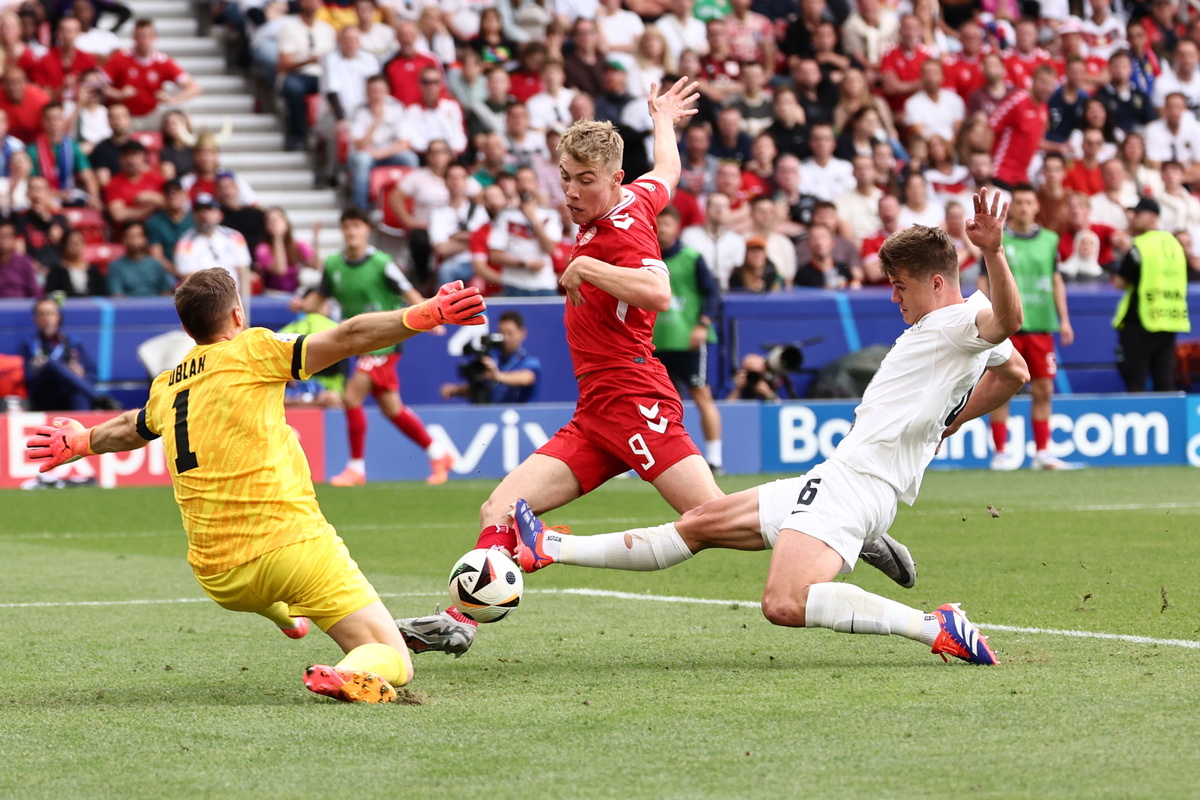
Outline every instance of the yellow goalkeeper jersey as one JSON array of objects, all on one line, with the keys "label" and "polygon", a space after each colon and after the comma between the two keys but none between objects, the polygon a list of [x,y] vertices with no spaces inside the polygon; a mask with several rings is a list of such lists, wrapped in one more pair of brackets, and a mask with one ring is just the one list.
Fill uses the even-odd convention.
[{"label": "yellow goalkeeper jersey", "polygon": [[188,559],[197,575],[216,575],[284,546],[334,532],[318,506],[308,464],[294,431],[285,420],[283,398],[286,381],[311,377],[303,368],[306,336],[251,328],[230,341],[195,346],[177,367],[159,375],[152,384],[149,400],[138,416],[138,433],[148,440],[162,436],[164,451],[189,544]]}]

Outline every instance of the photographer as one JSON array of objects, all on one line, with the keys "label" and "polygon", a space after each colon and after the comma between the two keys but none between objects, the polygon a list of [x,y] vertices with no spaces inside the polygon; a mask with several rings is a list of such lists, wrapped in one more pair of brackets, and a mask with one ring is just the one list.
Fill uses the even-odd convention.
[{"label": "photographer", "polygon": [[748,353],[742,359],[741,368],[733,374],[733,387],[726,400],[745,400],[778,401],[783,395],[793,400],[797,395],[786,371],[771,369],[767,357],[757,353]]},{"label": "photographer", "polygon": [[472,343],[463,349],[465,353],[474,355],[472,360],[460,366],[460,371],[467,382],[458,384],[444,384],[441,388],[442,398],[467,397],[472,404],[510,404],[531,402],[536,398],[541,369],[540,359],[527,353],[522,346],[527,334],[523,317],[518,311],[508,310],[500,316],[497,333],[487,334],[478,344]]}]

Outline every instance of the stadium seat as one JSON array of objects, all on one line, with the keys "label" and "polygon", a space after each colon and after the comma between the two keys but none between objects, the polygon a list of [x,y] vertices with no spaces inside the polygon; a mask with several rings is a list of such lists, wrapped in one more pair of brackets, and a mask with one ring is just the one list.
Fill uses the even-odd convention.
[{"label": "stadium seat", "polygon": [[109,264],[115,259],[124,255],[125,249],[123,245],[111,243],[96,243],[86,245],[84,254],[85,260],[89,263],[96,264],[102,272],[106,272]]},{"label": "stadium seat", "polygon": [[96,209],[84,207],[66,207],[61,210],[73,230],[79,230],[83,235],[86,244],[101,244],[107,241],[108,233],[108,225],[102,213]]},{"label": "stadium seat", "polygon": [[368,195],[369,203],[373,206],[378,205],[382,195],[391,185],[399,183],[411,168],[400,166],[382,166],[373,168],[370,177]]}]

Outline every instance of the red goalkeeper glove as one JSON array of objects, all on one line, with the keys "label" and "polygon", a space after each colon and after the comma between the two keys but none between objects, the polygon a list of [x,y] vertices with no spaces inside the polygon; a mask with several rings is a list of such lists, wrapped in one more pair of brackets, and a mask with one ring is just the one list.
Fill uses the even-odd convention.
[{"label": "red goalkeeper glove", "polygon": [[463,288],[462,280],[444,284],[435,296],[404,310],[402,320],[407,327],[415,331],[428,331],[443,324],[472,325],[484,324],[486,320],[482,313],[487,309],[483,299],[476,287]]},{"label": "red goalkeeper glove", "polygon": [[45,460],[38,472],[45,473],[60,465],[72,462],[95,453],[90,447],[91,429],[86,428],[77,420],[56,416],[49,425],[37,426],[34,436],[27,440],[26,451],[30,460]]}]

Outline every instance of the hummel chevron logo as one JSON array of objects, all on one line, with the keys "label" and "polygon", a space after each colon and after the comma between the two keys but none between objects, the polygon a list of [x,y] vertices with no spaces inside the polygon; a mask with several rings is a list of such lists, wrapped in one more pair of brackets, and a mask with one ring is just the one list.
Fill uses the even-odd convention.
[{"label": "hummel chevron logo", "polygon": [[[648,408],[638,403],[638,408],[640,412],[647,420],[648,427],[653,431],[660,434],[665,432],[669,422],[665,416],[659,416],[659,403],[656,402],[652,407]],[[658,419],[653,418],[658,417]]]}]

